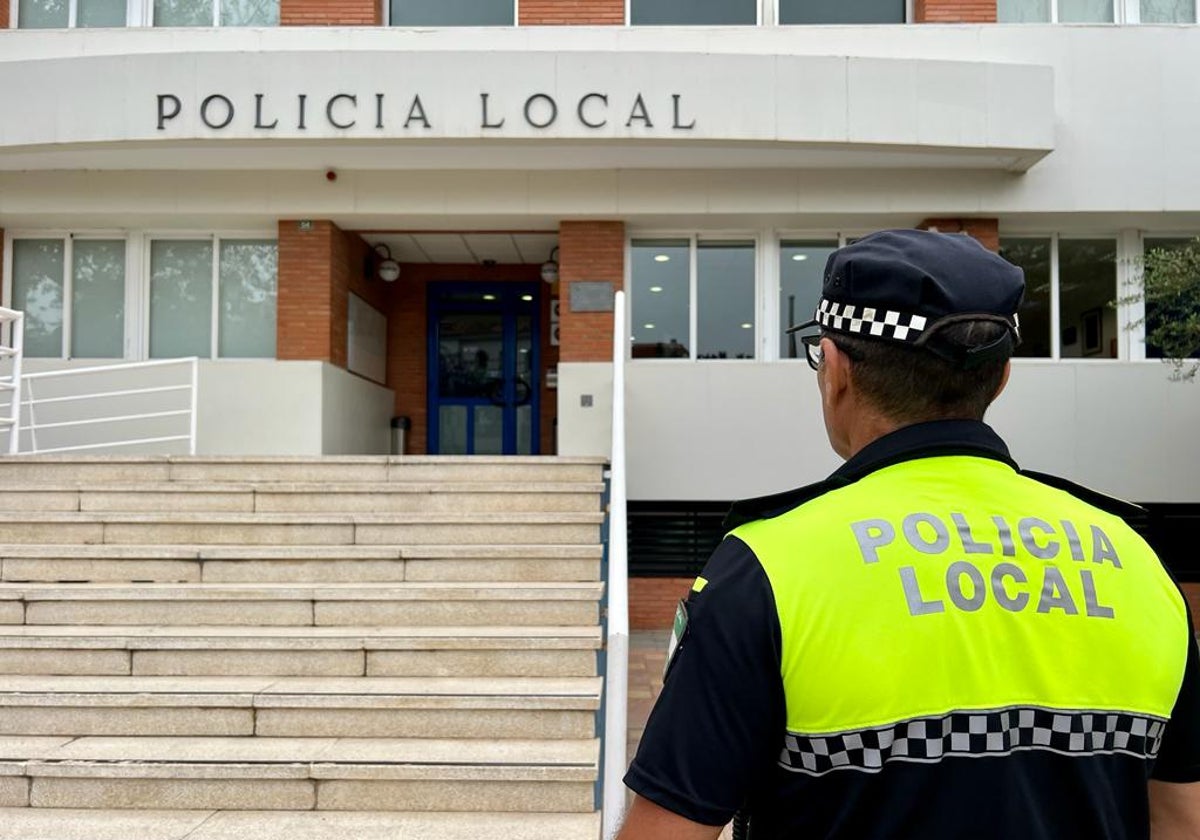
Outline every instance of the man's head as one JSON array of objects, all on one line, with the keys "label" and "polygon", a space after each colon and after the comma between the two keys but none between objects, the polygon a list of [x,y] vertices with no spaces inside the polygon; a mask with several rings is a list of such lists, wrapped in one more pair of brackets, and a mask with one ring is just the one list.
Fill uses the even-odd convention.
[{"label": "man's head", "polygon": [[881,433],[913,423],[937,419],[980,419],[1007,379],[1009,360],[1019,339],[1017,313],[1024,291],[1023,272],[967,236],[911,230],[877,232],[833,253],[826,265],[821,300],[813,320],[791,329],[816,331],[802,338],[817,371],[827,430],[835,450],[846,457]]}]

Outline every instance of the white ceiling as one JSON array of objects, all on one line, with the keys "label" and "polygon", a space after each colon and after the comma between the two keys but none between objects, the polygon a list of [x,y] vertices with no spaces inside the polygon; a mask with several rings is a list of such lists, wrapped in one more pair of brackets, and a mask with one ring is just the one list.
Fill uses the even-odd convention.
[{"label": "white ceiling", "polygon": [[380,233],[367,232],[359,234],[371,245],[386,244],[390,250],[393,258],[402,263],[481,264],[488,260],[499,264],[541,264],[548,259],[558,240],[557,233],[535,232],[452,232]]}]

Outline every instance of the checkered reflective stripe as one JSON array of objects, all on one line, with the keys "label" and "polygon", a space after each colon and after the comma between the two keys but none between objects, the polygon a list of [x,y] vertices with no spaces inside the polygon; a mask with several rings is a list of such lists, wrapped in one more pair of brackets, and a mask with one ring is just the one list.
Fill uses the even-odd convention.
[{"label": "checkered reflective stripe", "polygon": [[823,328],[911,342],[915,341],[926,327],[927,319],[923,316],[872,307],[834,302],[822,297],[816,312],[816,319]]},{"label": "checkered reflective stripe", "polygon": [[786,769],[816,777],[842,769],[875,773],[892,761],[933,763],[949,757],[999,756],[1022,750],[1045,750],[1073,756],[1120,753],[1147,760],[1157,757],[1165,727],[1163,719],[1121,712],[1069,711],[1030,707],[955,712],[944,716],[913,719],[883,727],[823,735],[788,733],[779,764]]}]

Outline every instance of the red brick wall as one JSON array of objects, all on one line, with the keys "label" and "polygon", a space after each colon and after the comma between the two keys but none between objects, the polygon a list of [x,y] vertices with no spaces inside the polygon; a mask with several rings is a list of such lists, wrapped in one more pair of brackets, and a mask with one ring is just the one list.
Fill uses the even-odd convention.
[{"label": "red brick wall", "polygon": [[1186,599],[1188,600],[1194,626],[1200,630],[1200,583],[1183,583],[1180,586]]},{"label": "red brick wall", "polygon": [[555,392],[545,387],[545,371],[559,363],[558,347],[549,345],[550,288],[540,282],[540,265],[499,265],[401,264],[401,278],[395,283],[389,313],[388,386],[396,392],[395,415],[411,417],[412,426],[406,438],[406,454],[422,454],[427,451],[428,435],[427,388],[428,294],[430,284],[441,282],[537,282],[542,290],[541,303],[541,344],[542,376],[540,398],[540,430],[541,454],[553,454],[555,450],[555,429],[556,405]]},{"label": "red brick wall", "polygon": [[0,29],[9,28],[10,24],[10,3],[5,0],[0,0]]},{"label": "red brick wall", "polygon": [[936,228],[941,233],[953,233],[964,232],[974,237],[989,249],[993,251],[999,251],[998,220],[993,218],[931,218],[923,221],[917,228],[924,229]]},{"label": "red brick wall", "polygon": [[683,578],[673,577],[635,577],[629,579],[629,590],[630,628],[634,630],[651,630],[671,628],[678,601],[685,598],[695,580],[694,577]]},{"label": "red brick wall", "polygon": [[[351,26],[370,26],[382,24],[382,3],[378,0],[281,0],[280,15],[280,24],[287,26],[317,26],[328,25]],[[7,0],[0,0],[1,4]]]},{"label": "red brick wall", "polygon": [[920,23],[993,23],[997,21],[997,7],[996,0],[914,0],[914,21]]},{"label": "red brick wall", "polygon": [[609,221],[565,221],[560,224],[559,238],[560,294],[562,302],[560,316],[561,359],[565,362],[611,361],[613,320],[612,312],[571,312],[569,305],[569,283],[577,281],[610,281],[618,291],[623,287],[625,256],[625,231],[623,222]]},{"label": "red brick wall", "polygon": [[524,25],[623,25],[625,21],[625,7],[624,0],[521,0],[519,7],[519,24]]},{"label": "red brick wall", "polygon": [[278,223],[279,267],[277,314],[277,358],[284,359],[323,360],[342,367],[347,365],[348,294],[352,291],[386,314],[390,308],[388,288],[379,280],[367,280],[364,276],[364,262],[370,247],[356,234],[344,232],[330,221],[313,221],[311,230],[301,231],[297,220],[283,220]]}]

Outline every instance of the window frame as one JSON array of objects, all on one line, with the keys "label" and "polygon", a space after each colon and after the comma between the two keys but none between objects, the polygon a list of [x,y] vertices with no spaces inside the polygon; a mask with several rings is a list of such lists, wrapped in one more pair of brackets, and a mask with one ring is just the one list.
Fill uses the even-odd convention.
[{"label": "window frame", "polygon": [[[142,5],[141,18],[144,22],[144,26],[152,28],[207,28],[205,27],[174,27],[158,26],[155,21],[155,0],[129,0],[130,4],[137,2]],[[274,28],[280,24],[253,27],[229,26],[222,26],[220,22],[221,16],[221,7],[224,0],[209,0],[212,4],[213,16],[209,27],[225,29],[260,28]],[[71,0],[72,3],[78,0]]]},{"label": "window frame", "polygon": [[[197,231],[193,230],[177,231],[148,231],[143,234],[144,243],[141,256],[141,273],[139,285],[140,308],[139,329],[139,360],[171,357],[150,357],[151,256],[153,242],[162,240],[211,242],[213,256],[211,269],[210,336],[209,354],[200,358],[210,361],[222,361],[235,362],[256,358],[278,358],[278,347],[274,357],[223,357],[219,355],[220,323],[220,248],[223,240],[268,240],[274,242],[278,250],[278,230],[264,231]],[[276,293],[278,293],[278,273],[276,279]],[[278,325],[278,303],[275,314]]]},{"label": "window frame", "polygon": [[[126,0],[126,20],[124,26],[119,28],[128,28],[142,25],[143,15],[146,0]],[[78,24],[78,7],[80,0],[68,0],[68,18],[67,29],[81,28]],[[11,28],[20,29],[20,0],[9,0],[10,13],[9,18]],[[57,28],[48,31],[59,31]]]},{"label": "window frame", "polygon": [[[134,281],[134,240],[127,231],[107,229],[82,229],[74,231],[56,228],[52,229],[19,229],[5,232],[3,241],[4,253],[2,271],[2,292],[0,296],[5,307],[12,308],[14,245],[14,241],[31,239],[58,240],[63,241],[63,306],[62,337],[59,355],[28,357],[42,359],[74,360],[84,358],[72,355],[73,294],[74,288],[73,248],[76,241],[123,241],[125,245],[123,355],[115,358],[129,361],[133,333],[136,328],[135,315],[131,305],[135,301],[131,292]],[[89,359],[102,357],[85,357]]]},{"label": "window frame", "polygon": [[[764,11],[769,11],[771,18],[769,23],[765,24],[761,22],[764,16],[760,13],[760,25],[766,25],[785,27],[795,27],[818,26],[822,24],[780,24],[780,8],[782,0],[764,0]],[[914,20],[914,12],[915,0],[905,0],[905,17],[903,21],[895,23],[858,24],[847,23],[843,24],[823,24],[830,26],[892,26],[913,24]]]},{"label": "window frame", "polygon": [[[516,28],[521,26],[520,15],[520,0],[511,0],[513,7],[513,22],[511,26],[496,26],[480,24],[475,25],[475,28],[486,29],[493,29]],[[380,13],[381,27],[390,29],[393,25],[391,21],[391,0],[380,0]],[[460,28],[467,29],[472,28],[470,25],[461,27],[442,27],[440,28],[455,29]],[[397,28],[414,28],[412,27],[401,27],[397,24]],[[630,0],[626,0],[627,5]],[[628,14],[625,19],[628,20]]]},{"label": "window frame", "polygon": [[[1064,22],[1059,20],[1059,0],[1049,0],[1049,21],[1033,21],[1021,23],[1006,23],[1002,25],[1014,26],[1046,24],[1063,25],[1093,26],[1142,25],[1140,10],[1140,0],[1111,0],[1113,12],[1113,20],[1109,22]],[[1200,23],[1200,0],[1195,1],[1195,15],[1191,21],[1185,21],[1180,24],[1146,24],[1149,25],[1184,25],[1192,23]]]},{"label": "window frame", "polygon": [[[693,363],[716,364],[751,364],[765,361],[763,343],[764,258],[768,239],[761,230],[723,229],[712,231],[684,231],[674,230],[626,231],[624,270],[627,287],[625,310],[628,332],[633,333],[633,295],[634,281],[632,269],[633,241],[666,239],[687,240],[689,269],[688,356],[667,358],[655,357],[632,358],[632,342],[625,348],[626,360],[638,364],[674,364]],[[698,297],[697,244],[701,242],[752,242],[755,249],[753,295],[753,328],[755,332],[754,357],[746,359],[730,358],[718,359],[698,357]]]}]

